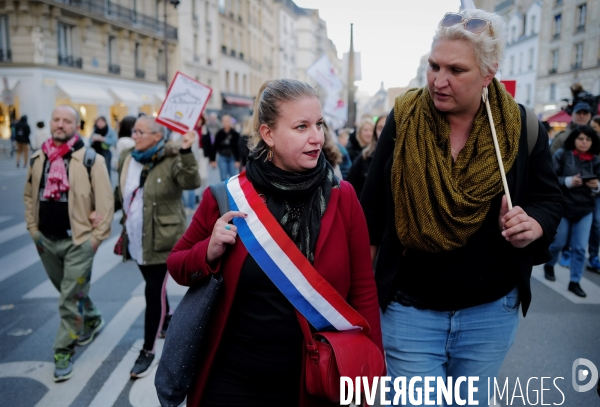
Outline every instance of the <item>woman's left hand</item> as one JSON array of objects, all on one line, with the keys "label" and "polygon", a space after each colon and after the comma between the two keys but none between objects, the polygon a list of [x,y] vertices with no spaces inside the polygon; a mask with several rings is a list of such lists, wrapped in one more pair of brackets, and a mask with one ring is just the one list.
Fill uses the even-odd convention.
[{"label": "woman's left hand", "polygon": [[182,147],[183,149],[187,149],[191,147],[196,139],[197,133],[196,131],[190,131],[182,135]]},{"label": "woman's left hand", "polygon": [[500,212],[499,221],[499,225],[502,232],[502,236],[516,248],[521,248],[525,247],[543,235],[543,230],[538,222],[534,219],[528,216],[526,212],[519,206],[515,206],[509,212],[506,196],[503,196]]}]

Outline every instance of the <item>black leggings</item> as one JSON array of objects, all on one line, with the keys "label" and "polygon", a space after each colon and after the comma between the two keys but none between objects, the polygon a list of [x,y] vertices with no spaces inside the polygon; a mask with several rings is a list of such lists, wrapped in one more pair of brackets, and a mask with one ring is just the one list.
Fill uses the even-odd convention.
[{"label": "black leggings", "polygon": [[162,328],[165,316],[169,313],[169,308],[168,299],[166,294],[167,272],[167,264],[158,264],[156,265],[138,265],[146,283],[145,292],[146,305],[144,331],[144,342],[143,349],[149,351],[154,351],[155,340],[158,336]]}]

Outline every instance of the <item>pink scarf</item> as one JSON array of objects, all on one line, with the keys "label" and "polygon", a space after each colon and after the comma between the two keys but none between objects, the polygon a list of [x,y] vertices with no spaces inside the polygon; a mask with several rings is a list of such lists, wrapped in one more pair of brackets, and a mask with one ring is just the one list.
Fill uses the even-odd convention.
[{"label": "pink scarf", "polygon": [[48,139],[42,146],[42,150],[47,156],[50,161],[50,167],[45,186],[43,197],[47,199],[51,199],[55,200],[60,199],[61,194],[69,190],[69,185],[67,173],[63,158],[66,154],[70,152],[74,144],[79,140],[79,136],[76,133],[69,141],[61,145],[57,146],[52,138]]}]

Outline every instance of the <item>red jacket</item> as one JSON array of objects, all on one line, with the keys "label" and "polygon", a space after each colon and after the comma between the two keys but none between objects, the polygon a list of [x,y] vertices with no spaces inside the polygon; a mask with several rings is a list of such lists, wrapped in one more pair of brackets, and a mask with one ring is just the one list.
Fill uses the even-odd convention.
[{"label": "red jacket", "polygon": [[[364,215],[353,188],[343,180],[339,189],[333,189],[328,206],[321,222],[321,230],[316,244],[314,267],[368,322],[371,328],[369,338],[383,351],[377,295],[370,255],[369,238]],[[198,406],[232,306],[241,269],[248,253],[240,239],[225,252],[214,270],[206,264],[206,254],[213,227],[219,216],[218,205],[207,187],[200,206],[196,212],[188,229],[173,249],[167,261],[169,272],[177,283],[188,286],[211,273],[221,270],[224,280],[221,293],[211,316],[209,333],[203,345],[204,362],[197,377],[196,385],[190,390],[187,400],[189,406]],[[300,407],[328,406],[332,404],[308,395],[304,390],[304,373],[302,373]]]}]

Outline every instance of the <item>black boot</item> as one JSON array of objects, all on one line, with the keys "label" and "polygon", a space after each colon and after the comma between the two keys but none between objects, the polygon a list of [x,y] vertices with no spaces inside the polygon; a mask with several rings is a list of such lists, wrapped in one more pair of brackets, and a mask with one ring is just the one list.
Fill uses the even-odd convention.
[{"label": "black boot", "polygon": [[550,281],[554,281],[556,280],[554,272],[554,267],[546,264],[545,266],[544,264],[544,275],[546,279]]},{"label": "black boot", "polygon": [[583,291],[578,282],[570,282],[568,286],[568,290],[572,292],[576,295],[583,298],[587,296],[585,292]]}]

